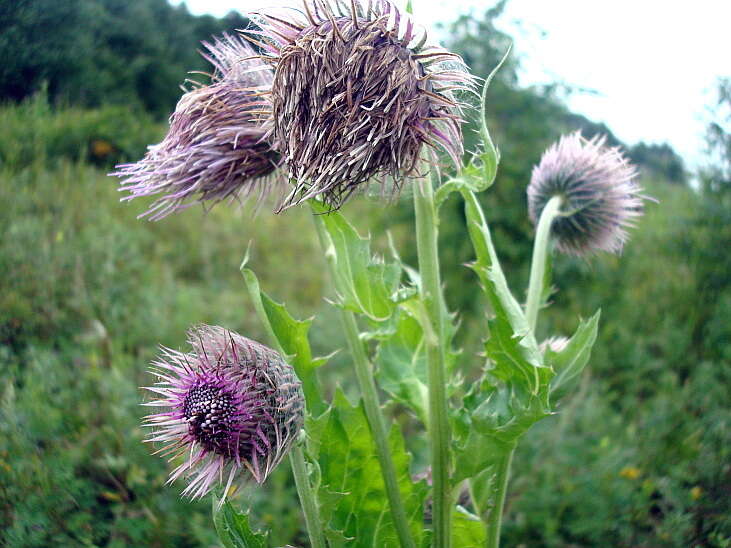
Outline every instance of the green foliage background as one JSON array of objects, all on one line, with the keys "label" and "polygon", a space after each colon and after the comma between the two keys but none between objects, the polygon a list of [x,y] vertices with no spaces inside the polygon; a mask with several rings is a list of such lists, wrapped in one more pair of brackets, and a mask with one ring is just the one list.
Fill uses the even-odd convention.
[{"label": "green foliage background", "polygon": [[[197,18],[162,1],[77,0],[64,2],[0,1],[0,93],[7,103],[0,108],[0,380],[0,543],[10,546],[210,546],[216,544],[207,503],[190,503],[178,499],[179,486],[164,487],[168,466],[142,443],[140,387],[151,380],[145,371],[158,343],[179,348],[189,324],[208,321],[264,340],[238,268],[250,240],[253,244],[250,262],[264,288],[299,317],[317,315],[311,330],[315,355],[324,355],[344,346],[335,318],[322,301],[326,273],[306,207],[280,215],[221,205],[205,215],[199,207],[155,224],[135,219],[144,203],[120,204],[115,181],[104,175],[114,163],[136,159],[166,131],[161,118],[172,109],[187,70],[205,68],[195,52],[198,41],[220,31],[245,26],[243,18]],[[656,198],[622,257],[600,256],[587,261],[558,257],[554,272],[555,295],[543,321],[546,332],[574,332],[575,318],[603,308],[599,336],[589,367],[560,413],[539,423],[526,437],[517,454],[504,531],[505,546],[731,546],[728,391],[731,379],[731,267],[727,251],[731,243],[731,157],[726,118],[709,128],[710,166],[689,186],[682,162],[669,147],[638,144],[629,152],[642,169],[647,193]],[[587,135],[608,129],[567,111],[552,88],[519,88],[513,60],[491,86],[489,124],[503,157],[497,181],[482,199],[513,290],[525,286],[532,230],[526,216],[525,189],[531,170],[544,148],[562,132],[581,127]],[[478,349],[483,307],[473,273],[460,265],[471,259],[460,200],[451,197],[442,208],[441,234],[446,292],[451,309],[460,311],[461,368],[468,377]],[[237,503],[251,506],[256,523],[272,527],[272,546],[306,544],[289,470],[282,466],[262,490],[246,489]],[[345,213],[385,254],[390,229],[406,263],[415,263],[410,201],[405,197],[386,210],[374,200],[362,199],[346,205]],[[501,5],[483,15],[459,19],[447,36],[477,74],[489,74],[510,41],[494,27]],[[354,390],[347,353],[340,352],[319,373],[326,390]],[[405,422],[405,441],[414,453],[414,474],[424,465],[423,451]],[[721,82],[721,106],[730,104],[731,86]],[[390,410],[401,421],[403,409]]]}]

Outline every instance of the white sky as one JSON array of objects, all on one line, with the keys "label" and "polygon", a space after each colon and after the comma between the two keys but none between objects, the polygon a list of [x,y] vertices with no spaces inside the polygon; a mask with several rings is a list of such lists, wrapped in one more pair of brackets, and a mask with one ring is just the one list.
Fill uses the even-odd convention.
[{"label": "white sky", "polygon": [[[705,126],[709,118],[708,109],[714,99],[715,82],[719,76],[731,76],[731,0],[696,0],[692,2],[676,0],[510,0],[497,26],[515,38],[514,51],[522,60],[521,82],[526,85],[558,81],[595,92],[576,92],[565,98],[569,108],[595,121],[605,122],[619,138],[629,144],[642,140],[652,143],[669,142],[684,158],[689,168],[703,162]],[[439,22],[449,23],[460,14],[472,10],[479,16],[495,3],[490,0],[412,0],[416,19],[427,27]],[[244,13],[261,7],[299,4],[294,0],[184,0],[190,11],[196,14],[208,13],[221,16],[234,9]],[[174,4],[181,4],[182,0],[169,0]]]}]

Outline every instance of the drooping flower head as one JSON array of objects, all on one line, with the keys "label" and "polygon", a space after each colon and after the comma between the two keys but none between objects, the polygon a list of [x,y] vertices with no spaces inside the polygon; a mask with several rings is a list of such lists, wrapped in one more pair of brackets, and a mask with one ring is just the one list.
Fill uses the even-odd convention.
[{"label": "drooping flower head", "polygon": [[418,174],[420,159],[434,159],[437,151],[445,151],[455,164],[461,163],[462,145],[459,93],[474,88],[474,81],[459,56],[427,43],[426,33],[419,29],[388,0],[304,0],[304,12],[282,14],[265,12],[255,13],[253,19],[261,30],[252,30],[247,33],[263,50],[263,59],[272,65],[275,71],[271,94],[271,129],[297,186],[283,204],[284,209],[318,194],[332,207],[337,207],[354,191],[370,180],[391,181],[396,189],[407,178]]},{"label": "drooping flower head", "polygon": [[636,181],[637,172],[617,147],[605,147],[606,136],[597,136],[587,141],[578,132],[563,136],[544,153],[539,164],[534,167],[527,192],[530,218],[536,225],[545,206],[552,197],[559,196],[563,199],[560,210],[562,215],[557,217],[551,226],[551,232],[561,252],[580,256],[601,250],[616,253],[620,252],[628,237],[626,229],[633,226],[635,221],[643,212],[643,197]]},{"label": "drooping flower head", "polygon": [[170,475],[169,483],[182,476],[191,479],[182,494],[197,499],[210,491],[217,480],[226,482],[223,496],[237,476],[249,477],[261,484],[281,460],[295,440],[303,425],[304,399],[300,383],[293,370],[278,353],[256,342],[220,327],[202,325],[191,329],[187,337],[193,351],[184,353],[163,347],[152,371],[159,381],[147,389],[161,398],[144,404],[163,409],[145,418],[145,425],[153,429],[147,441],[164,443],[159,452],[173,459],[185,459]]},{"label": "drooping flower head", "polygon": [[252,194],[263,195],[272,185],[272,174],[279,165],[279,156],[266,138],[256,113],[267,103],[262,93],[268,89],[272,78],[272,71],[263,64],[251,47],[240,38],[225,35],[211,43],[203,43],[208,52],[203,55],[215,66],[210,85],[203,85],[193,82],[192,87],[180,100],[170,119],[170,129],[162,142],[150,147],[144,158],[136,163],[120,165],[114,175],[124,178],[119,189],[130,194],[122,199],[129,200],[139,196],[161,195],[144,214],[155,220],[199,202],[212,205],[226,199],[241,199]]}]

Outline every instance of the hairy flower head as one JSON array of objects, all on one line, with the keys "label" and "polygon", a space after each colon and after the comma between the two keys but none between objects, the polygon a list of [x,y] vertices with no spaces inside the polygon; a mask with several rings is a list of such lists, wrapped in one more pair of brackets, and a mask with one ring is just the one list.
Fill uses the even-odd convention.
[{"label": "hairy flower head", "polygon": [[266,12],[254,14],[254,19],[261,30],[247,31],[252,41],[262,46],[264,58],[275,70],[271,93],[271,128],[296,186],[282,206],[286,208],[319,194],[331,207],[337,207],[354,191],[370,180],[391,181],[396,190],[406,178],[418,175],[420,161],[444,150],[456,165],[461,162],[462,146],[459,92],[474,89],[474,81],[459,56],[427,43],[426,33],[420,30],[388,0],[304,0],[304,10],[298,14],[281,15]]},{"label": "hairy flower head", "polygon": [[560,210],[562,214],[551,224],[551,232],[557,243],[557,248],[564,253],[582,255],[601,250],[616,253],[620,252],[628,237],[626,229],[633,226],[635,220],[643,213],[643,197],[636,181],[637,172],[617,147],[605,147],[606,137],[597,136],[587,141],[577,132],[563,137],[544,153],[539,164],[534,167],[527,192],[530,218],[536,225],[545,206],[552,197],[559,196],[563,199]]},{"label": "hairy flower head", "polygon": [[163,443],[159,452],[173,459],[184,459],[170,475],[169,483],[184,475],[191,480],[182,495],[198,498],[210,491],[217,479],[226,482],[224,495],[239,473],[261,484],[281,460],[295,440],[303,424],[304,400],[300,382],[292,369],[278,353],[256,342],[220,327],[201,325],[190,330],[187,337],[193,351],[184,353],[163,347],[152,371],[159,381],[147,389],[161,398],[144,404],[163,409],[145,418],[145,425],[153,429],[147,441]]},{"label": "hairy flower head", "polygon": [[265,130],[257,120],[257,113],[267,104],[261,93],[269,88],[273,73],[258,57],[252,48],[240,38],[225,35],[211,43],[203,43],[208,52],[203,54],[214,66],[210,86],[192,82],[192,87],[180,100],[170,119],[170,128],[162,142],[150,147],[144,158],[136,163],[120,165],[114,175],[123,178],[120,189],[129,193],[123,200],[129,200],[139,196],[161,195],[144,214],[155,220],[199,202],[214,204],[226,199],[241,199],[252,194],[263,195],[272,185],[272,174],[279,165],[279,156],[265,137]]}]

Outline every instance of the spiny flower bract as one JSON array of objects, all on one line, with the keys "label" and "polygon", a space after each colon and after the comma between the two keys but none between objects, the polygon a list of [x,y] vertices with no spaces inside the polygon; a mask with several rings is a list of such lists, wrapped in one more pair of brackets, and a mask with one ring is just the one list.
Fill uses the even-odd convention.
[{"label": "spiny flower bract", "polygon": [[460,91],[474,91],[474,81],[459,56],[427,43],[426,31],[416,29],[412,20],[388,0],[353,0],[349,3],[336,0],[305,0],[303,12],[285,15],[263,12],[254,14],[254,20],[260,29],[247,31],[251,40],[262,48],[264,60],[273,66],[270,125],[296,187],[285,200],[282,210],[319,194],[327,205],[337,208],[351,194],[369,180],[389,181],[395,190],[408,178],[419,175],[421,160],[437,160],[437,151],[445,151],[455,165],[460,165],[462,152]]},{"label": "spiny flower bract", "polygon": [[193,351],[184,353],[163,347],[152,369],[159,381],[147,389],[161,398],[143,405],[164,408],[159,412],[145,417],[145,425],[153,429],[147,441],[165,444],[158,452],[172,459],[184,459],[170,474],[169,483],[182,476],[191,478],[182,495],[198,498],[210,491],[217,480],[225,483],[224,496],[236,477],[241,474],[261,484],[281,460],[297,437],[303,425],[304,401],[300,383],[293,370],[278,353],[256,342],[220,327],[203,325],[190,329],[187,337]]},{"label": "spiny flower bract", "polygon": [[211,43],[203,43],[208,52],[202,55],[214,65],[210,86],[192,82],[192,87],[180,100],[170,119],[170,129],[161,143],[150,147],[144,158],[136,163],[120,165],[114,175],[123,178],[120,189],[129,193],[123,200],[128,200],[141,196],[162,194],[143,215],[155,220],[200,202],[212,205],[226,199],[241,199],[252,194],[264,195],[274,182],[271,176],[281,161],[268,140],[256,114],[267,103],[261,93],[268,89],[272,78],[271,70],[261,62],[252,48],[239,37],[225,35]]},{"label": "spiny flower bract", "polygon": [[643,197],[636,181],[638,173],[618,148],[605,146],[606,136],[597,136],[588,140],[577,132],[563,136],[544,153],[539,164],[534,167],[527,192],[530,219],[536,225],[544,207],[552,197],[559,196],[563,199],[560,208],[561,215],[552,222],[551,231],[559,250],[565,253],[582,256],[600,250],[619,253],[628,238],[627,228],[634,226],[634,221],[643,213]]}]

